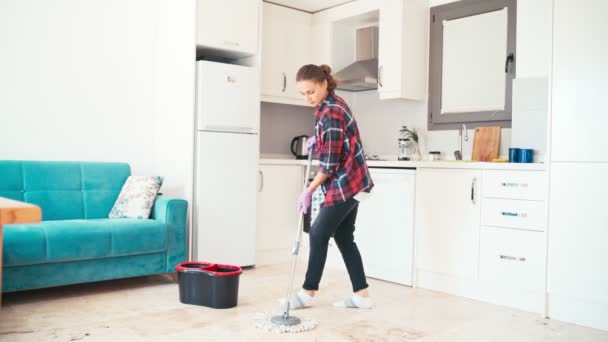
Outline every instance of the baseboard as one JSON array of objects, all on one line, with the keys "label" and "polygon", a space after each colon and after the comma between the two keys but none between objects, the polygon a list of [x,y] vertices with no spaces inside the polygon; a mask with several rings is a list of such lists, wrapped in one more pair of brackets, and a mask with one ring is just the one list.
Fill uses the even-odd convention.
[{"label": "baseboard", "polygon": [[608,303],[604,302],[584,300],[567,296],[563,296],[549,292],[548,297],[548,314],[549,318],[607,331],[608,331]]},{"label": "baseboard", "polygon": [[460,278],[450,275],[431,272],[418,269],[416,276],[416,282],[415,287],[436,291],[477,300],[479,295],[479,284],[476,279]]},{"label": "baseboard", "polygon": [[541,317],[544,313],[545,300],[545,293],[542,289],[536,290],[525,289],[509,287],[504,284],[489,282],[482,282],[479,287],[480,292],[476,296],[478,300],[498,305],[514,308],[525,311],[539,314]]},{"label": "baseboard", "polygon": [[418,270],[416,282],[416,287],[427,289],[472,299],[497,305],[504,306],[543,315],[544,311],[544,291],[540,290],[533,290],[508,287],[503,284],[499,284],[490,282],[483,282],[475,279],[463,278],[459,278],[454,276],[426,271]]}]

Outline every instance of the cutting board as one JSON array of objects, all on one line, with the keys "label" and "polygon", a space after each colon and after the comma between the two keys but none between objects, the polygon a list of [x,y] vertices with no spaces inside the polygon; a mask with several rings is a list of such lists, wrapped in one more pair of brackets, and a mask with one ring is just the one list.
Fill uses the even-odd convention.
[{"label": "cutting board", "polygon": [[500,137],[500,127],[477,127],[475,131],[473,147],[472,160],[481,161],[491,161],[495,158],[498,158],[499,147]]}]

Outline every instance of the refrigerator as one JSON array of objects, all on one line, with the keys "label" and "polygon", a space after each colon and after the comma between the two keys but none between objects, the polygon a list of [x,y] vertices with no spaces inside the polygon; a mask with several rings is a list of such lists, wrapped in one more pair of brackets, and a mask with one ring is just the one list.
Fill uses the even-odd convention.
[{"label": "refrigerator", "polygon": [[251,266],[255,264],[257,174],[259,149],[258,128],[260,104],[259,99],[259,76],[257,68],[207,61],[198,61],[196,67],[197,76],[196,97],[195,177],[194,181],[193,252],[193,260],[240,266]]}]

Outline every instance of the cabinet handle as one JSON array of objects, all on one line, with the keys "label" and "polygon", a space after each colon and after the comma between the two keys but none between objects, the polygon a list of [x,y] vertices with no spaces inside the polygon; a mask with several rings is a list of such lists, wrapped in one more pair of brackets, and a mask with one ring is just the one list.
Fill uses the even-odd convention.
[{"label": "cabinet handle", "polygon": [[501,186],[506,187],[516,187],[527,188],[528,186],[528,184],[526,183],[515,183],[503,182],[502,181]]},{"label": "cabinet handle", "polygon": [[471,184],[471,202],[474,204],[476,204],[475,192],[476,182],[477,177],[474,177]]},{"label": "cabinet handle", "polygon": [[525,262],[527,259],[523,257],[519,257],[519,258],[514,256],[504,255],[499,255],[499,258],[502,259],[513,261],[516,261]]},{"label": "cabinet handle", "polygon": [[283,74],[283,85],[282,92],[285,92],[286,88],[286,75],[283,71],[282,76]]},{"label": "cabinet handle", "polygon": [[239,46],[241,45],[237,42],[232,41],[224,40],[224,44],[226,45]]},{"label": "cabinet handle", "polygon": [[260,175],[260,187],[259,192],[262,192],[264,185],[264,178],[263,173],[260,169],[259,173]]},{"label": "cabinet handle", "polygon": [[527,213],[523,212],[522,213],[512,212],[506,212],[505,211],[501,212],[502,217],[503,216],[518,217],[526,218],[527,217]]},{"label": "cabinet handle", "polygon": [[383,87],[382,78],[383,70],[383,66],[381,66],[383,65],[379,66],[378,75],[378,83],[380,87]]},{"label": "cabinet handle", "polygon": [[515,57],[513,53],[511,53],[506,57],[505,66],[505,73],[509,73],[509,70],[513,68],[509,68],[510,65],[511,67],[514,62],[514,59]]}]

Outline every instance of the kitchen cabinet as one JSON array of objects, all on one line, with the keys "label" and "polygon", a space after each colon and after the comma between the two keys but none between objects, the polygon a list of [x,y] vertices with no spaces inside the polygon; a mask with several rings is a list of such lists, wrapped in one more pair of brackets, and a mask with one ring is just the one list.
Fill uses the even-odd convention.
[{"label": "kitchen cabinet", "polygon": [[219,55],[225,57],[236,58],[254,55],[258,53],[259,43],[261,0],[198,0],[197,17],[197,48],[204,50],[211,55]]},{"label": "kitchen cabinet", "polygon": [[604,330],[608,330],[608,248],[608,205],[605,197],[608,192],[608,163],[552,163],[551,168],[549,212],[548,257],[547,283],[548,317]]},{"label": "kitchen cabinet", "polygon": [[370,173],[375,185],[369,198],[360,202],[356,222],[355,240],[362,256],[365,271],[367,276],[406,285],[412,286],[414,217],[415,183],[415,170],[370,168]]},{"label": "kitchen cabinet", "polygon": [[525,310],[545,314],[545,296],[547,209],[548,189],[547,172],[541,171],[496,170],[482,170],[481,226],[480,241],[479,290],[478,299],[501,305],[505,305]]},{"label": "kitchen cabinet", "polygon": [[401,98],[415,100],[425,100],[427,92],[427,81],[429,14],[428,2],[424,0],[381,0],[379,11],[379,39],[378,90],[380,99],[390,99]]},{"label": "kitchen cabinet", "polygon": [[256,265],[272,263],[279,261],[288,260],[290,250],[293,246],[297,224],[299,219],[296,208],[296,202],[303,186],[304,167],[300,165],[259,165],[259,178],[257,214]]},{"label": "kitchen cabinet", "polygon": [[608,263],[608,209],[606,199],[608,188],[608,151],[605,147],[605,129],[608,119],[602,110],[607,94],[608,66],[605,61],[608,56],[608,48],[605,43],[605,33],[608,29],[605,14],[608,10],[608,3],[601,0],[582,0],[575,3],[565,0],[553,0],[553,38],[551,127],[548,241],[547,280],[547,308],[549,317],[602,330],[608,330]]},{"label": "kitchen cabinet", "polygon": [[428,2],[424,0],[358,0],[315,13],[313,17],[313,45],[314,50],[313,60],[318,64],[322,63],[330,64],[336,72],[355,62],[355,34],[357,27],[378,26],[378,90],[380,99],[390,99],[399,98],[415,100],[425,100],[427,91],[429,11]]},{"label": "kitchen cabinet", "polygon": [[482,171],[473,169],[424,169],[419,169],[416,178],[416,284],[420,287],[474,298],[478,272],[478,260],[480,217],[479,189]]},{"label": "kitchen cabinet", "polygon": [[544,303],[546,251],[546,236],[544,232],[515,229],[501,227],[481,226],[480,239],[479,292],[476,298],[485,301],[500,305],[514,307],[532,312],[543,313],[544,309]]},{"label": "kitchen cabinet", "polygon": [[608,117],[603,109],[608,92],[605,84],[608,77],[608,45],[604,34],[608,31],[608,22],[604,16],[608,11],[608,2],[601,0],[586,0],[574,2],[566,0],[554,0],[553,64],[551,132],[551,160],[563,162],[608,162],[608,151],[605,140],[605,129],[608,125]]},{"label": "kitchen cabinet", "polygon": [[270,3],[264,2],[263,7],[262,38],[262,57],[261,61],[262,85],[261,95],[262,101],[308,106],[296,88],[296,75],[299,68],[304,65],[311,63],[312,53],[312,29],[311,14]]}]

